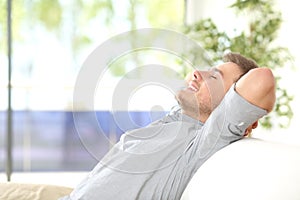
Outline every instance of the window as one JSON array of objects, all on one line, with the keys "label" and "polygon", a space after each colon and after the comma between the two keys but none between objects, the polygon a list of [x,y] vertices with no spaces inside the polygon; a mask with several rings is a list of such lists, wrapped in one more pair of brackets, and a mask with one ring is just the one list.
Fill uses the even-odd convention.
[{"label": "window", "polygon": [[[94,143],[92,148],[97,148],[98,155],[93,155],[85,149],[80,137],[77,133],[73,118],[72,107],[74,84],[82,64],[88,55],[100,44],[111,37],[123,32],[138,28],[150,27],[167,28],[174,30],[179,30],[183,24],[184,4],[183,0],[155,0],[151,1],[129,0],[121,1],[117,0],[81,1],[47,0],[37,0],[33,1],[12,1],[12,17],[13,21],[12,32],[13,39],[12,44],[12,97],[13,119],[13,171],[65,171],[90,170],[101,156],[110,149],[111,141],[117,141],[123,132],[115,122],[110,112],[105,108],[105,104],[98,105],[96,114],[104,134],[109,140]],[[6,49],[7,45],[6,38],[6,0],[0,0],[0,60],[1,64],[0,73],[0,96],[1,100],[0,109],[0,171],[5,171],[5,153],[7,94],[7,54]],[[139,125],[144,126],[152,120],[148,115],[147,108],[142,111],[134,111],[130,112],[131,117],[140,120]],[[125,56],[118,61],[119,65],[110,72],[110,79],[118,79],[126,69],[119,64],[129,58]],[[88,137],[93,137],[97,129],[90,124],[82,124]],[[106,88],[108,92],[112,86],[108,84]],[[83,118],[87,113],[80,112]],[[158,110],[158,116],[164,111]],[[155,53],[149,55],[156,56]]]}]

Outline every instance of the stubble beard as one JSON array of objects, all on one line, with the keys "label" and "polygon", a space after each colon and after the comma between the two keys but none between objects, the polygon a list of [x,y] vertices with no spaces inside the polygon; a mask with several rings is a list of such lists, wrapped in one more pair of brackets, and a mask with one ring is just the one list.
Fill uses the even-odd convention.
[{"label": "stubble beard", "polygon": [[201,102],[199,102],[195,95],[192,95],[187,92],[189,91],[180,91],[176,96],[176,98],[178,102],[181,107],[182,111],[182,113],[200,121],[205,122],[208,117],[211,113],[212,111],[211,107],[207,106],[205,103]]}]

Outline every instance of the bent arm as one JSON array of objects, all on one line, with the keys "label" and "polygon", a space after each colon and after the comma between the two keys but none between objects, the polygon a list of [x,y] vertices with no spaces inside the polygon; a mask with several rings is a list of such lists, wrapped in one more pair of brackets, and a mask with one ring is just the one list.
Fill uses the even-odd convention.
[{"label": "bent arm", "polygon": [[276,97],[275,96],[275,79],[272,72],[269,68],[258,68],[251,70],[239,80],[236,84],[236,92],[244,98],[249,102],[261,108],[266,110],[267,112],[271,112],[273,108],[275,101]]}]

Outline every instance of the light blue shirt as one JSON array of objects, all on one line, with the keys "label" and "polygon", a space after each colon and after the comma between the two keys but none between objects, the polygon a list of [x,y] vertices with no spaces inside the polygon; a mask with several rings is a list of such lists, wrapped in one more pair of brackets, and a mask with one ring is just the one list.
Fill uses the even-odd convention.
[{"label": "light blue shirt", "polygon": [[225,96],[221,103],[212,113],[208,119],[204,124],[194,119],[182,114],[180,108],[174,110],[168,115],[144,128],[129,131],[122,135],[119,141],[110,151],[96,166],[90,173],[74,190],[70,195],[61,199],[84,200],[133,200],[137,199],[142,200],[179,200],[188,183],[197,170],[209,157],[222,148],[242,138],[247,127],[267,113],[265,110],[251,104],[237,94],[232,86]]}]

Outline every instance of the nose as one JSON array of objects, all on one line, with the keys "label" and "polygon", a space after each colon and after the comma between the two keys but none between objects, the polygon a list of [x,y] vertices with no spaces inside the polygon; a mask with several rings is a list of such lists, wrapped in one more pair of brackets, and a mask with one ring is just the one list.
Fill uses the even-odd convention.
[{"label": "nose", "polygon": [[203,79],[203,78],[200,71],[196,70],[193,72],[193,80],[200,81]]}]

